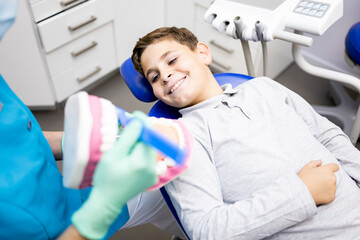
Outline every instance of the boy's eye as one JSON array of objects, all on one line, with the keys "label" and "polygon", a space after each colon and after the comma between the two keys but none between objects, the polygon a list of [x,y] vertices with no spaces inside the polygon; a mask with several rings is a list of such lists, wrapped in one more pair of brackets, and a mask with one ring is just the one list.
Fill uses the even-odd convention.
[{"label": "boy's eye", "polygon": [[152,79],[152,83],[154,83],[158,80],[159,76],[159,74],[155,75]]},{"label": "boy's eye", "polygon": [[174,64],[177,60],[176,56],[175,58],[172,59],[169,63],[169,65]]}]

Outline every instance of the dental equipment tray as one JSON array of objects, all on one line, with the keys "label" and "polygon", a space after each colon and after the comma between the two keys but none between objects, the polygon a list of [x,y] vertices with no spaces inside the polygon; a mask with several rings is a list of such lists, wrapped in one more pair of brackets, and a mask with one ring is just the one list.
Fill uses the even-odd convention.
[{"label": "dental equipment tray", "polygon": [[322,0],[318,1],[302,0],[225,0],[215,0],[205,14],[205,19],[214,26],[217,30],[222,31],[226,30],[227,34],[231,36],[235,30],[234,21],[235,17],[240,17],[247,27],[243,33],[242,39],[247,40],[253,40],[253,27],[256,22],[260,22],[266,26],[268,34],[267,41],[274,40],[274,34],[287,28],[316,35],[321,35],[335,22],[343,15],[343,0]]}]

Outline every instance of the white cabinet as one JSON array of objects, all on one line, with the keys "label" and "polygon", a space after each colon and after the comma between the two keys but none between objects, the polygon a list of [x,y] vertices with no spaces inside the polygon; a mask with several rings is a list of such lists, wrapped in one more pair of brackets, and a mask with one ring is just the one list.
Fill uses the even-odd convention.
[{"label": "white cabinet", "polygon": [[[33,108],[46,107],[54,107],[56,103],[64,100],[72,94],[88,86],[113,71],[119,66],[116,54],[114,27],[114,0],[20,0],[18,16],[15,26],[11,29],[0,45],[0,70],[11,87],[28,106]],[[18,52],[25,46],[25,50]]]},{"label": "white cabinet", "polygon": [[18,14],[15,23],[5,35],[3,39],[0,43],[0,72],[6,81],[13,90],[22,100],[26,105],[33,107],[43,107],[47,108],[54,107],[56,99],[51,82],[50,83],[45,61],[39,46],[39,40],[34,27],[33,20],[26,1],[24,0],[20,0],[19,3]]},{"label": "white cabinet", "polygon": [[29,0],[29,3],[31,7],[33,15],[33,18],[36,23],[41,21],[54,15],[58,13],[66,10],[76,5],[85,1],[87,0]]},{"label": "white cabinet", "polygon": [[58,100],[61,101],[65,99],[76,91],[80,90],[99,79],[101,77],[115,69],[117,66],[114,40],[113,27],[111,23],[107,23],[107,24],[86,34],[80,38],[76,39],[46,55],[46,59],[48,63],[49,70]]},{"label": "white cabinet", "polygon": [[38,23],[37,25],[44,49],[47,53],[79,37],[84,35],[93,30],[100,27],[106,23],[110,22],[114,19],[113,8],[113,0],[91,0],[52,17]]},{"label": "white cabinet", "polygon": [[[38,23],[37,26],[49,72],[55,91],[57,101],[62,101],[75,92],[84,88],[113,70],[117,67],[115,40],[113,29],[114,11],[113,0],[91,0],[78,5]],[[59,1],[59,5],[65,1]]]}]

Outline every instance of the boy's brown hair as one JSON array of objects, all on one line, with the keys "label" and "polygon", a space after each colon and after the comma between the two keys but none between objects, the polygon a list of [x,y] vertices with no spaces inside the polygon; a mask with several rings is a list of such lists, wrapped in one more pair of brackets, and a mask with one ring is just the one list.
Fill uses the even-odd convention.
[{"label": "boy's brown hair", "polygon": [[162,40],[173,40],[188,47],[193,51],[196,49],[198,41],[197,37],[190,31],[186,28],[168,27],[163,27],[155,30],[149,33],[143,37],[139,39],[135,46],[133,50],[132,59],[135,68],[140,74],[144,76],[144,73],[141,64],[141,56],[142,54],[148,46]]}]

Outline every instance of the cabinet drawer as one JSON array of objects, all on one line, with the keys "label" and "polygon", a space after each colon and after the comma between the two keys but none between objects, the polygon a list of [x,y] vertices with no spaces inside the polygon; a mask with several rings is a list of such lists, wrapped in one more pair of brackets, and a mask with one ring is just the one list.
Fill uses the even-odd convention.
[{"label": "cabinet drawer", "polygon": [[113,0],[92,0],[70,9],[60,14],[39,23],[38,26],[39,31],[44,49],[48,53],[66,43],[112,20],[113,18]]},{"label": "cabinet drawer", "polygon": [[79,38],[57,49],[46,55],[46,59],[48,64],[48,68],[51,76],[53,78],[67,70],[91,58],[96,58],[100,53],[110,49],[114,52],[116,51],[115,46],[114,39],[114,35],[112,29],[113,23],[109,23],[99,28],[94,30]]},{"label": "cabinet drawer", "polygon": [[89,60],[78,65],[68,71],[61,74],[54,78],[53,77],[53,82],[56,94],[58,101],[63,101],[72,94],[86,87],[117,68],[115,52],[111,49],[106,50],[108,51],[103,52],[95,58],[89,59]]},{"label": "cabinet drawer", "polygon": [[75,5],[83,2],[87,0],[29,0],[31,8],[35,22],[39,22],[49,17],[69,8],[75,6]]}]

